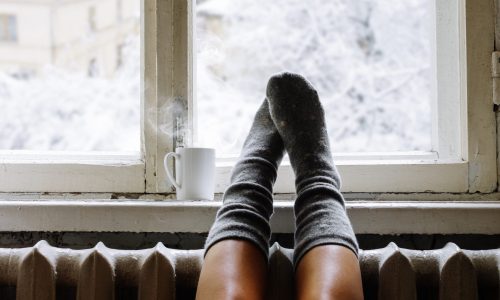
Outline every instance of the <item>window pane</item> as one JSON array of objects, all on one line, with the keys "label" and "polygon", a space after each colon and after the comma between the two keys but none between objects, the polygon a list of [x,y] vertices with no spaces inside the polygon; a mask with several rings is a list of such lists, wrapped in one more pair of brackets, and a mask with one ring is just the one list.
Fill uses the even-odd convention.
[{"label": "window pane", "polygon": [[432,0],[363,0],[359,1],[339,0],[330,1],[314,0],[309,1],[295,0],[240,0],[237,5],[231,0],[197,0],[197,110],[199,144],[218,148],[218,154],[227,155],[238,153],[251,123],[254,112],[264,98],[267,79],[274,73],[286,70],[304,74],[317,89],[325,107],[332,146],[334,152],[431,150],[431,101],[434,97],[435,73],[432,37],[434,37]]},{"label": "window pane", "polygon": [[107,151],[140,151],[140,0],[35,1],[17,0],[0,2],[0,16],[7,15],[8,19],[0,17],[1,36],[14,37],[15,43],[0,40],[0,150],[12,149],[17,150]]}]

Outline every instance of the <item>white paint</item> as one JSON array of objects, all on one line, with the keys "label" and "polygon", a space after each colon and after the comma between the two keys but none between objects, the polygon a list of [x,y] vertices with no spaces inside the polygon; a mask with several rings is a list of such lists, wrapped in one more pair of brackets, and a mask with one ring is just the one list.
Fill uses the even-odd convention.
[{"label": "white paint", "polygon": [[[460,161],[438,160],[407,160],[365,160],[361,162],[356,160],[338,160],[337,166],[342,178],[342,192],[349,192],[442,192],[466,192],[468,188],[468,179],[467,174],[468,166],[466,162]],[[275,193],[289,193],[295,191],[295,184],[293,170],[289,164],[283,163],[278,172],[278,178],[274,187]],[[216,179],[216,192],[222,193],[228,185],[232,166],[232,162],[218,163]]]},{"label": "white paint", "polygon": [[436,19],[436,48],[437,98],[433,104],[433,126],[437,135],[437,143],[435,150],[437,150],[440,158],[449,159],[462,159],[461,146],[461,127],[466,128],[467,124],[461,121],[461,107],[467,104],[462,102],[460,86],[462,85],[460,74],[460,66],[465,64],[465,60],[460,60],[460,44],[464,42],[464,37],[460,36],[459,31],[459,26],[460,22],[459,11],[463,9],[461,1],[451,0],[435,1]]},{"label": "white paint", "polygon": [[23,152],[10,155],[4,152],[0,154],[0,191],[7,192],[14,192],[18,191],[31,192],[138,192],[144,192],[144,164],[138,155],[123,155],[71,154],[67,153],[61,154],[56,153],[40,154],[36,155]]},{"label": "white paint", "polygon": [[[207,232],[213,222],[217,210],[222,203],[218,201],[156,201],[152,198],[137,200],[119,200],[99,199],[99,197],[109,197],[109,195],[98,195],[83,197],[77,196],[70,200],[67,195],[58,199],[54,196],[42,196],[34,200],[32,195],[17,197],[7,194],[0,194],[0,226],[3,231],[78,231],[145,232]],[[500,234],[500,200],[478,201],[374,201],[353,200],[347,195],[346,207],[356,233],[401,234],[407,233],[428,234],[438,233],[445,234]],[[273,232],[294,232],[293,209],[293,200],[275,200],[274,214],[271,221]],[[451,198],[458,199],[458,195],[443,195],[445,199]],[[357,198],[356,194],[351,196]]]},{"label": "white paint", "polygon": [[[192,125],[193,71],[192,53],[188,49],[193,49],[192,20],[192,0],[153,0],[156,2],[155,45],[154,52],[156,56],[156,84],[157,88],[156,103],[151,108],[156,110],[157,117],[154,121],[155,126],[150,138],[155,139],[150,145],[150,153],[147,157],[155,171],[148,177],[147,192],[170,192],[175,191],[167,178],[163,163],[164,156],[169,152],[175,151],[174,146],[174,129],[172,117],[178,101],[185,107],[191,107],[184,117],[188,119],[187,130],[192,133]],[[169,132],[162,132],[158,129],[165,126]]]}]

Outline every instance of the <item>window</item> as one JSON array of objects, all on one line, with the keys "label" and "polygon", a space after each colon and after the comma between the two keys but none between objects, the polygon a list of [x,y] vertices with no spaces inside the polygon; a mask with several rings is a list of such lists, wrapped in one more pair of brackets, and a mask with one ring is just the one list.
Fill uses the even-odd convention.
[{"label": "window", "polygon": [[[438,0],[432,5],[433,50],[430,57],[434,61],[436,82],[435,99],[429,107],[431,128],[430,149],[423,147],[421,151],[385,152],[343,153],[337,161],[344,183],[343,191],[360,192],[490,192],[496,189],[496,169],[495,118],[491,102],[492,93],[490,67],[494,22],[493,16],[488,16],[493,4],[489,2]],[[204,133],[198,129],[204,120],[200,111],[203,90],[195,87],[203,81],[196,77],[195,1],[166,0],[162,1],[141,1],[141,111],[140,131],[141,137],[140,156],[108,153],[100,155],[93,153],[76,156],[62,154],[58,156],[10,152],[2,156],[2,171],[0,175],[0,190],[7,191],[166,192],[172,191],[162,166],[163,156],[177,146],[199,140]],[[229,156],[218,161],[217,191],[222,192],[227,184],[234,157]],[[284,165],[280,170],[275,192],[294,192],[291,166]],[[216,0],[199,1],[200,6]],[[209,26],[219,26],[216,20]],[[124,9],[129,5],[123,0]]]},{"label": "window", "polygon": [[117,19],[118,23],[119,22],[123,20],[123,5],[122,0],[117,0],[116,5],[117,15],[116,13]]},{"label": "window", "polygon": [[92,6],[91,5],[88,9],[88,24],[90,32],[92,32],[96,31],[97,26],[96,23],[96,7]]},{"label": "window", "polygon": [[124,61],[124,56],[127,55],[123,52],[125,52],[125,44],[119,44],[116,49],[116,69],[120,68],[123,65]]},{"label": "window", "polygon": [[16,16],[12,15],[0,15],[0,41],[13,42],[17,41],[18,37],[17,20]]},{"label": "window", "polygon": [[88,66],[87,73],[88,77],[97,77],[99,73],[99,67],[96,59],[94,58],[92,58],[89,63]]},{"label": "window", "polygon": [[[326,107],[333,149],[344,153],[334,153],[344,180],[343,190],[355,192],[385,191],[410,192],[428,191],[439,192],[449,191],[460,192],[482,190],[491,191],[496,189],[495,145],[489,141],[481,146],[491,165],[477,174],[474,158],[468,156],[469,147],[477,142],[476,137],[465,134],[474,131],[478,121],[470,118],[471,112],[479,108],[472,105],[474,96],[464,86],[474,85],[473,73],[467,68],[466,45],[464,12],[473,9],[464,2],[440,1],[408,1],[404,3],[387,1],[337,1],[326,5],[322,2],[311,1],[306,4],[300,1],[249,1],[244,3],[245,11],[224,0],[197,1],[197,55],[197,97],[196,101],[199,144],[219,148],[221,167],[226,166],[220,174],[220,192],[224,189],[231,164],[235,159],[250,124],[252,115],[263,96],[265,89],[265,79],[284,68],[294,70],[307,75],[318,89]],[[292,170],[286,164],[281,169],[276,188],[278,192],[293,192]],[[494,129],[494,115],[489,102],[480,107],[490,127]],[[484,133],[494,140],[494,134]],[[330,102],[333,113],[328,114]]]},{"label": "window", "polygon": [[322,1],[279,0],[275,1],[245,0],[239,2],[244,10],[225,0],[198,0],[196,9],[197,93],[198,122],[199,144],[216,147],[220,156],[237,156],[252,120],[253,113],[264,97],[266,80],[273,73],[289,70],[305,75],[318,90],[326,112],[332,148],[335,152],[359,152],[432,151],[431,134],[431,103],[434,99],[436,75],[433,58],[434,40],[434,1],[428,0],[398,2],[384,0],[358,1],[337,1],[327,4]]},{"label": "window", "polygon": [[[0,190],[5,191],[139,191],[144,189],[144,164],[141,157],[140,110],[140,1],[126,0],[128,9],[135,13],[124,23],[116,23],[114,17],[116,13],[115,0],[96,1],[96,6],[89,11],[88,6],[76,1],[35,5],[29,1],[22,1],[0,5],[0,15],[4,10],[15,11],[26,32],[19,43],[6,45],[0,44],[0,99],[0,160],[8,165],[6,173],[0,179]],[[96,28],[92,35],[88,35],[88,26],[94,22],[96,9],[105,17],[103,31]],[[117,68],[117,48],[121,49],[121,67]]]}]

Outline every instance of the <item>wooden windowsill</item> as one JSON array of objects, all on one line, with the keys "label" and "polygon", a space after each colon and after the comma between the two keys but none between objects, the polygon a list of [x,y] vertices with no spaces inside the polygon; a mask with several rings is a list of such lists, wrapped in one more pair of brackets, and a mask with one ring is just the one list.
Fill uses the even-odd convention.
[{"label": "wooden windowsill", "polygon": [[[4,231],[98,231],[125,232],[208,232],[221,203],[219,194],[214,201],[182,201],[174,200],[172,195],[73,194],[24,194],[0,193],[0,228]],[[371,233],[378,234],[500,234],[500,194],[346,194],[346,207],[356,233],[363,234]],[[288,233],[294,231],[293,206],[293,194],[276,195],[274,214],[271,221],[273,233]]]}]

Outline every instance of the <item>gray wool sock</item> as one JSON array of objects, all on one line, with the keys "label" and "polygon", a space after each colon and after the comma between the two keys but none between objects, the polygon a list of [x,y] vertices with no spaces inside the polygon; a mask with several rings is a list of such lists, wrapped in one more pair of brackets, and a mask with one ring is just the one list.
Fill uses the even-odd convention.
[{"label": "gray wool sock", "polygon": [[273,212],[273,203],[272,188],[277,176],[277,169],[284,155],[284,147],[283,142],[269,114],[268,101],[264,100],[256,114],[250,131],[245,141],[238,161],[232,171],[231,182],[224,194],[222,206],[217,213],[215,221],[208,235],[205,245],[205,255],[210,247],[219,241],[226,239],[242,239],[252,242],[262,250],[268,260],[270,232],[269,220]]},{"label": "gray wool sock", "polygon": [[332,158],[323,110],[317,93],[310,83],[300,75],[289,73],[280,73],[270,78],[267,88],[267,96],[272,118],[283,140],[291,162],[296,178],[296,186],[297,198],[294,205],[294,210],[296,221],[294,261],[295,268],[305,252],[318,245],[331,244],[341,245],[351,249],[357,256],[358,246],[352,227],[345,211],[344,200],[340,192],[340,177]]}]

